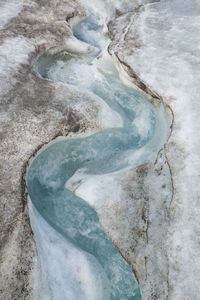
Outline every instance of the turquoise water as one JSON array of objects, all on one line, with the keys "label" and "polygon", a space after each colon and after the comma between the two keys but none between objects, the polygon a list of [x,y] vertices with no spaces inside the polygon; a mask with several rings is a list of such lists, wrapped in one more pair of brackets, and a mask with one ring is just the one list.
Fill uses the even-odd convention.
[{"label": "turquoise water", "polygon": [[[123,258],[118,250],[100,226],[97,214],[89,204],[66,188],[66,183],[77,171],[86,174],[105,174],[124,170],[130,167],[128,158],[131,153],[144,146],[152,139],[158,121],[154,107],[141,95],[123,84],[114,65],[105,63],[99,65],[97,55],[93,54],[77,55],[65,51],[56,54],[44,53],[37,62],[37,71],[45,78],[71,85],[101,98],[116,112],[123,118],[123,127],[106,129],[84,138],[78,138],[64,139],[51,144],[34,159],[29,168],[27,176],[27,186],[29,195],[35,207],[43,218],[77,248],[92,255],[96,262],[103,268],[104,276],[102,276],[103,285],[105,290],[103,299],[107,299],[108,295],[110,300],[137,300],[141,299],[139,288],[131,268]],[[101,26],[95,25],[93,17],[88,17],[75,28],[75,35],[84,41],[89,42],[88,37],[93,37],[92,44],[99,47],[95,33],[101,30]]]}]

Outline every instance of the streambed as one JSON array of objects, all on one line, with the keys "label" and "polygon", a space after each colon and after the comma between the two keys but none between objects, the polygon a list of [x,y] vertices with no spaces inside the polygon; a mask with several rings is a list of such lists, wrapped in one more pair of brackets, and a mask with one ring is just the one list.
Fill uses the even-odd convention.
[{"label": "streambed", "polygon": [[[96,211],[87,201],[87,188],[85,192],[86,200],[76,196],[76,190],[88,176],[93,177],[106,174],[113,176],[117,173],[121,174],[155,157],[166,137],[165,111],[161,104],[155,107],[139,93],[128,87],[122,82],[116,67],[104,48],[107,44],[104,37],[101,20],[91,11],[90,16],[86,18],[74,28],[74,34],[80,40],[91,45],[93,50],[83,54],[77,53],[75,54],[65,50],[59,51],[49,51],[43,54],[38,60],[36,68],[40,75],[46,79],[72,86],[91,95],[100,102],[104,101],[112,113],[112,117],[119,122],[119,126],[108,128],[86,137],[72,138],[63,139],[52,143],[36,156],[29,166],[27,177],[27,186],[32,205],[32,222],[42,268],[42,277],[38,295],[40,299],[89,299],[112,299],[119,300],[132,299],[136,300],[141,298],[138,286],[132,270],[100,225]],[[65,262],[74,261],[67,269]],[[61,274],[67,273],[66,277],[59,279]],[[85,271],[77,271],[78,266]]]}]

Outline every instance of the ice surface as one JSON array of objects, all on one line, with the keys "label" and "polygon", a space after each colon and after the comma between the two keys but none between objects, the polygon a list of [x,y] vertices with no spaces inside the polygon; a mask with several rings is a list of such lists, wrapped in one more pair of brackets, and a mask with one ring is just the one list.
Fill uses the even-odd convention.
[{"label": "ice surface", "polygon": [[[65,164],[65,157],[66,152],[65,141],[53,144],[53,152],[50,146],[40,154],[33,162],[29,170],[27,183],[30,197],[35,206],[42,216],[46,219],[48,223],[65,237],[78,250],[83,251],[92,255],[92,268],[98,272],[97,266],[100,264],[104,271],[104,276],[101,276],[103,284],[106,285],[107,280],[110,284],[109,295],[110,299],[138,299],[138,293],[137,286],[134,280],[133,272],[130,267],[122,258],[120,254],[101,228],[95,211],[85,202],[63,187],[67,179],[73,172],[74,168],[76,169],[78,161],[77,156],[81,159],[80,152],[84,147],[77,138],[76,140],[76,147],[70,148],[70,144],[66,145],[68,149],[73,157],[70,163]],[[56,299],[60,299],[60,294],[56,294]],[[66,297],[67,291],[62,295]],[[96,299],[104,299],[104,295],[102,298],[93,298]],[[60,165],[59,161],[63,162],[64,164]],[[66,272],[61,269],[59,272]],[[86,146],[88,141],[84,141]],[[51,286],[51,276],[49,283]],[[49,270],[50,274],[53,271]]]},{"label": "ice surface", "polygon": [[23,6],[23,0],[0,0],[0,29],[7,24],[9,20],[17,16],[20,12]]},{"label": "ice surface", "polygon": [[25,38],[21,37],[16,37],[14,38],[10,38],[4,41],[5,42],[0,45],[0,90],[2,95],[7,92],[8,88],[13,85],[14,85],[16,81],[14,77],[13,75],[11,78],[11,74],[12,75],[16,74],[19,69],[21,64],[23,63],[24,64],[28,63],[30,53],[34,50],[34,48]]},{"label": "ice surface", "polygon": [[29,209],[31,220],[32,220],[31,225],[34,231],[37,244],[40,264],[40,269],[43,274],[38,274],[40,280],[37,289],[38,294],[36,295],[37,299],[49,300],[53,297],[55,299],[86,300],[101,299],[105,300],[109,299],[109,292],[110,288],[108,279],[105,276],[103,269],[94,258],[90,254],[79,249],[65,239],[46,222],[37,211],[29,200]]},{"label": "ice surface", "polygon": [[[155,157],[167,135],[165,114],[162,105],[155,107],[146,99],[142,95],[123,84],[112,61],[100,48],[104,43],[99,40],[99,34],[103,29],[102,22],[97,23],[95,27],[93,18],[87,18],[81,23],[85,30],[92,31],[88,36],[79,25],[75,27],[76,36],[86,43],[91,39],[94,46],[99,48],[99,55],[92,53],[78,54],[78,48],[76,54],[65,51],[56,52],[51,50],[43,54],[39,59],[36,68],[42,77],[65,84],[90,94],[105,102],[111,113],[110,128],[86,137],[66,139],[51,144],[36,156],[29,168],[27,178],[28,191],[33,204],[40,214],[53,228],[45,234],[45,222],[41,221],[37,213],[32,215],[32,223],[40,222],[42,226],[34,225],[41,259],[41,264],[45,270],[42,279],[48,282],[49,286],[46,291],[42,285],[39,290],[45,297],[50,294],[54,295],[55,299],[67,299],[69,293],[76,299],[75,288],[84,290],[83,299],[109,299],[114,300],[140,299],[139,290],[131,268],[100,226],[97,214],[91,204],[95,207],[103,204],[106,195],[98,186],[110,191],[110,201],[113,200],[112,190],[115,185],[115,175],[126,171]],[[72,279],[67,284],[66,291],[62,286],[68,273],[61,262],[67,261],[67,268],[76,269],[75,254],[85,266],[84,277],[88,279],[82,284],[75,280],[75,270],[70,275]],[[58,233],[56,237],[55,248],[48,253],[49,257],[45,258],[46,247],[43,241],[48,245],[52,234],[56,235],[54,228]],[[92,287],[89,282],[92,275],[99,283],[99,287]],[[120,116],[121,120],[118,127],[113,125],[113,116]],[[51,268],[50,257],[54,257],[55,268]],[[63,279],[57,280],[53,279],[57,273]],[[57,270],[54,274],[52,269]],[[44,234],[46,239],[42,238]],[[81,195],[82,199],[77,196]]]},{"label": "ice surface", "polygon": [[138,27],[141,48],[135,49],[133,54],[127,59],[139,76],[149,85],[159,92],[170,105],[174,113],[174,122],[172,134],[169,143],[167,155],[171,166],[174,184],[174,196],[172,204],[173,212],[171,216],[172,222],[168,240],[170,299],[199,299],[200,262],[199,251],[199,238],[200,228],[199,221],[200,217],[199,210],[199,187],[200,165],[199,151],[200,139],[200,124],[199,120],[200,106],[199,98],[200,92],[199,88],[200,74],[199,68],[200,64],[200,41],[198,33],[200,29],[200,1],[184,1],[174,0],[172,1],[161,1],[157,3],[146,5],[144,11],[141,16],[141,23]]}]

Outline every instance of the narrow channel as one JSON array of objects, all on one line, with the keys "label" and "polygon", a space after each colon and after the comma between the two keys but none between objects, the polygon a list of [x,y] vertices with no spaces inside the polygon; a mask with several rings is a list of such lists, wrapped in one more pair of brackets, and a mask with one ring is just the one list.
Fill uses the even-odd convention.
[{"label": "narrow channel", "polygon": [[95,176],[107,174],[113,175],[119,172],[122,177],[125,172],[147,161],[155,159],[157,153],[165,141],[167,134],[167,125],[164,108],[162,104],[155,106],[140,93],[125,85],[121,79],[117,68],[107,52],[108,38],[104,33],[105,29],[101,16],[96,14],[92,9],[88,7],[88,16],[73,27],[74,36],[84,43],[89,45],[89,51],[85,53],[71,52],[65,50],[57,51],[51,49],[40,56],[36,64],[36,70],[43,78],[66,85],[90,94],[101,102],[105,102],[115,121],[115,126],[107,128],[85,137],[64,138],[50,144],[37,154],[30,164],[27,174],[26,182],[30,200],[30,215],[41,266],[37,299],[102,300],[137,300],[141,299],[139,288],[132,269],[106,234],[100,224],[98,216],[94,208],[87,202],[87,188],[85,193],[86,199],[82,199],[75,194],[76,186],[89,176]]}]

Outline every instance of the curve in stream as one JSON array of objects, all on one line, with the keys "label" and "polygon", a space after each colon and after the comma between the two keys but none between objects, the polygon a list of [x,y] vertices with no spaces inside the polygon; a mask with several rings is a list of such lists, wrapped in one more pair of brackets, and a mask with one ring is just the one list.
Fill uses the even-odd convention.
[{"label": "curve in stream", "polygon": [[[121,255],[110,239],[101,228],[97,214],[94,209],[84,200],[75,195],[72,191],[73,181],[77,183],[77,178],[82,180],[86,176],[113,173],[122,173],[152,158],[159,149],[163,142],[162,131],[166,129],[161,120],[164,115],[164,108],[160,106],[156,108],[140,94],[122,83],[111,59],[104,55],[100,48],[99,37],[102,33],[102,26],[98,24],[97,16],[91,15],[78,24],[74,29],[74,33],[77,38],[96,47],[93,52],[85,54],[75,54],[63,51],[53,55],[51,51],[43,54],[37,62],[37,69],[42,77],[58,82],[62,82],[76,87],[104,100],[120,121],[118,128],[105,129],[89,136],[81,138],[68,138],[52,143],[35,157],[28,170],[27,177],[27,186],[29,195],[35,208],[44,219],[77,251],[85,253],[92,270],[94,278],[100,275],[101,289],[95,299],[91,295],[92,300],[101,299],[122,300],[141,299],[139,289],[131,268]],[[67,298],[67,291],[65,295],[56,295],[54,299],[90,299],[83,295]],[[139,153],[137,162],[135,158],[135,153]]]}]

